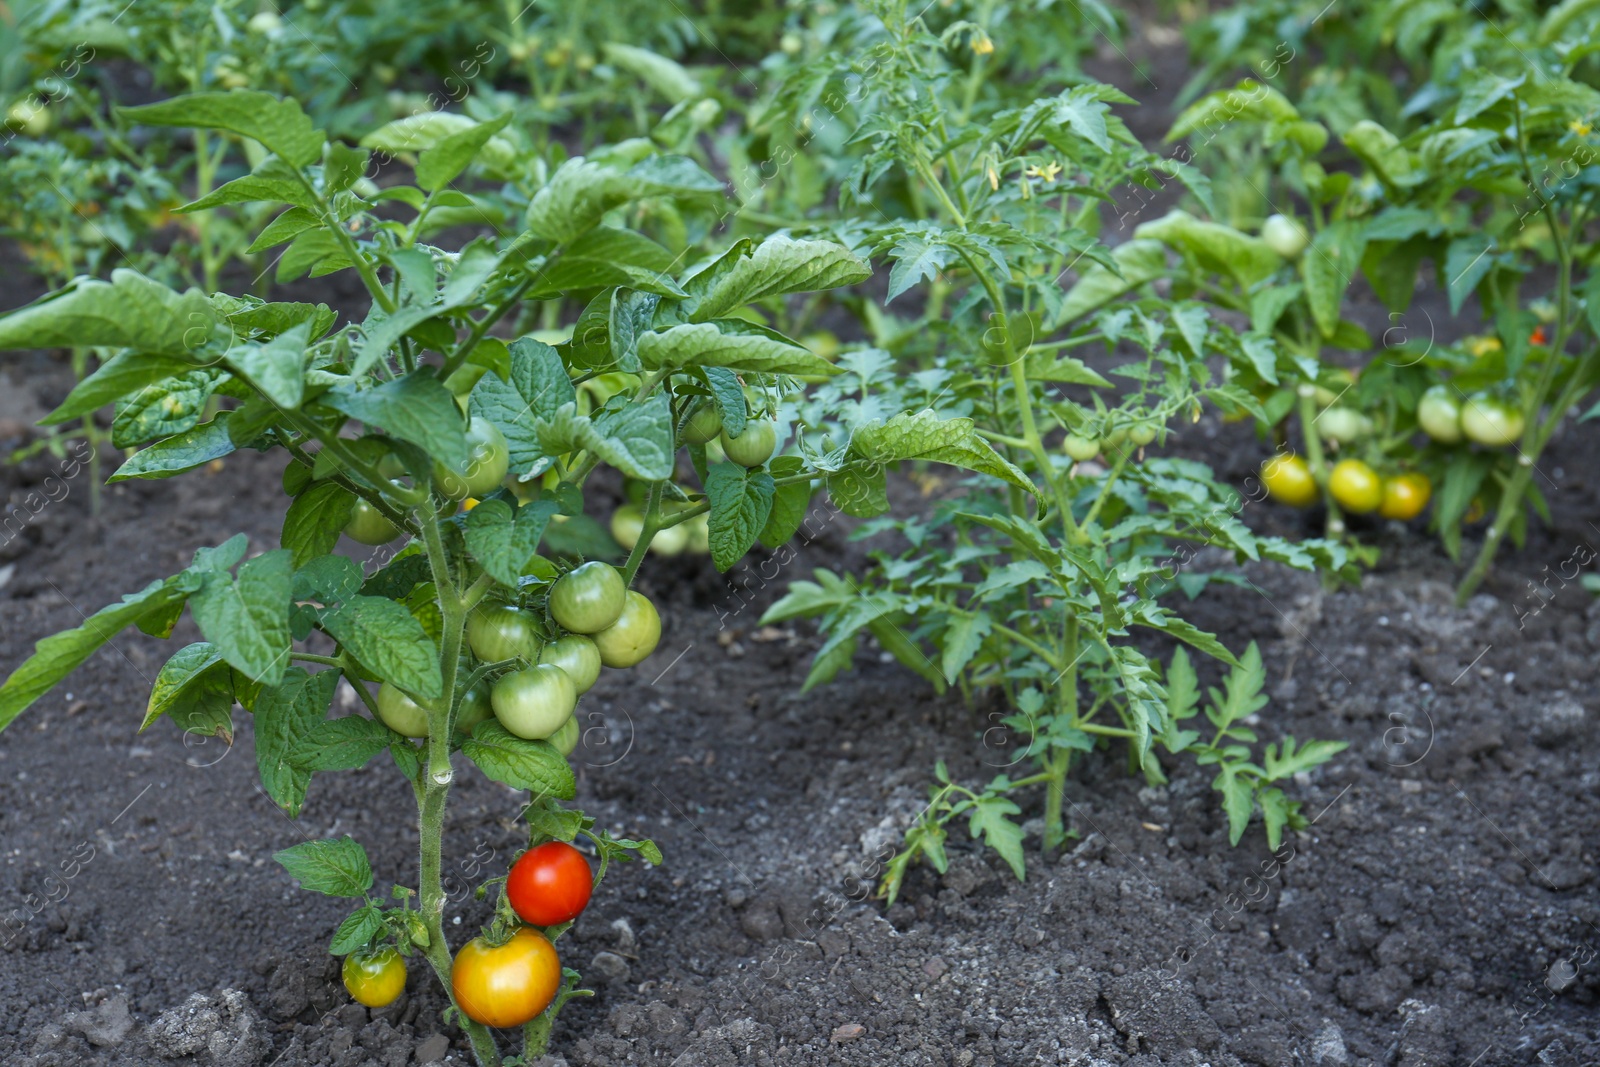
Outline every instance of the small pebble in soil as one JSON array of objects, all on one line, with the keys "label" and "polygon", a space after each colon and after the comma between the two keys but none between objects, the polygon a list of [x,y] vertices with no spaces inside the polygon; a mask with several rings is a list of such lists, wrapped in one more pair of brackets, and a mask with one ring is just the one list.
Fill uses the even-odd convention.
[{"label": "small pebble in soil", "polygon": [[863,1037],[866,1033],[866,1029],[863,1025],[856,1023],[846,1023],[839,1026],[833,1031],[829,1041],[835,1044],[847,1043]]}]

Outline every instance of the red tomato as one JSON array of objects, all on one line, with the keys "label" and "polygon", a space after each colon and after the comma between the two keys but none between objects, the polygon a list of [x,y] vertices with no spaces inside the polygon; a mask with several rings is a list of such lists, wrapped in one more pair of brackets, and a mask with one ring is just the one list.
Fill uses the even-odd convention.
[{"label": "red tomato", "polygon": [[523,854],[513,866],[507,877],[506,888],[507,897],[513,909],[523,921],[535,926],[549,927],[575,919],[588,904],[593,889],[593,878],[588,862],[581,852],[566,842],[552,841],[540,845]]}]

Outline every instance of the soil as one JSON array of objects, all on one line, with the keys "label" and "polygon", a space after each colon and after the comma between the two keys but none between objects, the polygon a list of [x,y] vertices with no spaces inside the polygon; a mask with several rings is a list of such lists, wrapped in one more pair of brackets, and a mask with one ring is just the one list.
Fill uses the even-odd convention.
[{"label": "soil", "polygon": [[[616,833],[657,840],[665,866],[616,865],[560,950],[597,990],[562,1013],[552,1063],[718,1065],[1346,1065],[1575,1067],[1600,1062],[1600,889],[1594,877],[1600,778],[1592,663],[1600,647],[1600,611],[1571,576],[1599,543],[1600,449],[1588,425],[1571,427],[1542,463],[1554,521],[1502,558],[1486,589],[1461,611],[1449,603],[1458,568],[1418,528],[1369,527],[1384,557],[1359,587],[1328,591],[1307,575],[1214,561],[1252,584],[1212,587],[1186,612],[1237,649],[1258,640],[1270,675],[1264,735],[1345,739],[1350,748],[1294,784],[1312,825],[1271,856],[1256,827],[1233,849],[1205,769],[1173,760],[1168,787],[1148,789],[1113,756],[1094,757],[1068,788],[1075,842],[1055,858],[1039,852],[1039,799],[1030,808],[1027,881],[953,832],[947,874],[916,867],[893,908],[865,899],[865,887],[922,804],[936,759],[965,781],[985,780],[1013,758],[986,733],[984,713],[943,698],[871,647],[835,685],[796,693],[818,639],[812,627],[759,628],[761,610],[812,568],[859,565],[863,549],[822,500],[795,556],[755,557],[726,578],[698,559],[651,561],[642,580],[664,613],[663,647],[636,671],[608,672],[585,702],[578,803]],[[289,821],[259,789],[249,716],[239,713],[234,745],[198,744],[165,725],[137,734],[150,681],[174,646],[126,633],[0,736],[0,978],[0,1063],[22,1067],[168,1064],[342,1067],[469,1062],[460,1031],[440,1021],[444,1000],[417,963],[404,998],[380,1012],[349,1003],[325,944],[349,905],[298,890],[270,855],[303,840],[349,833],[366,845],[380,885],[414,883],[417,844],[410,791],[382,759],[359,771],[317,776],[300,819]],[[46,455],[0,471],[21,534],[0,534],[0,669],[14,669],[38,638],[187,563],[194,549],[245,531],[254,551],[276,546],[279,460],[245,453],[200,476],[109,487],[101,519],[89,518],[85,474],[52,484],[60,462]],[[460,762],[446,839],[452,942],[464,941],[489,915],[469,885],[499,872],[517,849],[519,796]],[[71,384],[61,364],[40,356],[6,364],[0,423],[8,448]],[[1241,485],[1261,456],[1248,430],[1207,419],[1187,432],[1179,448]],[[1243,517],[1256,527],[1309,535],[1314,517],[1254,506]],[[901,482],[897,506],[927,506]],[[173,641],[198,638],[186,619]]]}]

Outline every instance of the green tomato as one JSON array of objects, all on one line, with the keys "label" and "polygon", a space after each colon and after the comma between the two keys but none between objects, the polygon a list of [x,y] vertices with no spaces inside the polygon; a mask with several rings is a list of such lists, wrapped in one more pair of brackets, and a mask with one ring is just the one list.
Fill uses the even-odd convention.
[{"label": "green tomato", "polygon": [[1100,442],[1096,439],[1075,434],[1069,434],[1064,441],[1064,450],[1071,459],[1080,462],[1091,460],[1100,452]]},{"label": "green tomato", "polygon": [[651,552],[664,557],[674,557],[681,554],[687,547],[690,535],[685,523],[680,523],[674,526],[660,530],[656,534],[649,547]]},{"label": "green tomato", "polygon": [[553,745],[564,757],[570,757],[577,747],[581,736],[581,731],[575,715],[568,718],[557,731],[548,738],[549,743]]},{"label": "green tomato", "polygon": [[479,660],[489,663],[512,659],[522,659],[531,663],[537,661],[540,643],[532,618],[526,613],[513,606],[500,604],[478,606],[468,618],[466,631],[469,647]]},{"label": "green tomato", "polygon": [[559,579],[549,593],[549,609],[556,622],[564,629],[577,634],[593,634],[612,625],[624,609],[624,595],[627,591],[620,573],[611,565],[598,561],[591,561],[581,565]]},{"label": "green tomato", "polygon": [[539,655],[539,663],[557,666],[566,672],[580,695],[588,691],[597,682],[602,664],[599,651],[592,639],[582,635],[573,634],[561,638],[544,646]]},{"label": "green tomato", "polygon": [[457,732],[469,734],[475,726],[491,717],[493,713],[488,688],[480,685],[469,689],[461,698],[454,727]]},{"label": "green tomato", "polygon": [[775,447],[776,435],[775,424],[768,419],[749,420],[742,433],[737,438],[730,438],[724,431],[719,438],[721,445],[728,459],[742,466],[749,467],[762,466],[772,455]]},{"label": "green tomato", "polygon": [[689,419],[683,430],[684,443],[696,445],[703,445],[718,437],[722,429],[722,418],[718,408],[713,402],[706,402],[696,409]]},{"label": "green tomato", "polygon": [[352,508],[344,533],[353,540],[366,545],[382,545],[390,542],[400,535],[401,529],[393,523],[375,507],[364,499],[357,498]]},{"label": "green tomato", "polygon": [[491,703],[495,716],[506,730],[524,739],[539,740],[550,737],[571,717],[577,701],[577,691],[571,678],[558,666],[542,664],[502,676],[491,689]]},{"label": "green tomato", "polygon": [[1439,384],[1428,388],[1420,398],[1417,409],[1417,421],[1422,430],[1431,438],[1439,443],[1450,444],[1458,443],[1462,438],[1462,412],[1450,386]]},{"label": "green tomato", "polygon": [[1521,438],[1525,427],[1525,418],[1520,410],[1509,404],[1484,394],[1478,394],[1468,399],[1461,409],[1461,429],[1468,439],[1485,446],[1501,447],[1513,444]]},{"label": "green tomato", "polygon": [[1309,243],[1309,237],[1304,227],[1296,221],[1282,214],[1273,214],[1266,219],[1263,225],[1261,235],[1264,242],[1278,255],[1291,260],[1298,259]]},{"label": "green tomato", "polygon": [[1316,425],[1318,430],[1324,438],[1342,444],[1353,442],[1365,436],[1371,430],[1371,422],[1365,415],[1352,409],[1340,406],[1326,408],[1317,418]]},{"label": "green tomato", "polygon": [[374,951],[353,953],[346,957],[342,970],[343,983],[354,1000],[370,1008],[382,1008],[394,1002],[404,990],[407,977],[407,968],[403,959],[392,946],[386,945]]},{"label": "green tomato", "polygon": [[498,488],[509,470],[509,451],[504,436],[488,419],[474,415],[469,421],[466,433],[468,460],[464,472],[450,469],[441,462],[435,461],[433,471],[436,487],[449,499],[460,500],[468,496],[481,497],[493,492]]},{"label": "green tomato", "polygon": [[52,127],[52,116],[43,103],[33,99],[23,99],[12,104],[6,112],[6,125],[29,137],[43,137]]},{"label": "green tomato", "polygon": [[1157,429],[1154,424],[1146,422],[1139,422],[1129,429],[1129,438],[1136,447],[1145,447],[1154,441],[1157,435]]},{"label": "green tomato", "polygon": [[643,529],[644,519],[639,507],[629,504],[625,504],[618,507],[611,518],[610,531],[613,537],[621,547],[630,552],[634,548]]},{"label": "green tomato", "polygon": [[661,626],[659,614],[650,600],[637,591],[629,590],[626,594],[626,602],[618,618],[608,627],[592,635],[603,665],[615,668],[628,668],[640,663],[652,653],[658,645],[661,634]]},{"label": "green tomato", "polygon": [[688,520],[684,525],[688,528],[687,550],[693,554],[704,555],[709,554],[709,517],[707,513],[701,513]]},{"label": "green tomato", "polygon": [[428,712],[411,697],[385,680],[380,686],[376,700],[379,718],[390,729],[407,737],[424,738],[429,735]]}]

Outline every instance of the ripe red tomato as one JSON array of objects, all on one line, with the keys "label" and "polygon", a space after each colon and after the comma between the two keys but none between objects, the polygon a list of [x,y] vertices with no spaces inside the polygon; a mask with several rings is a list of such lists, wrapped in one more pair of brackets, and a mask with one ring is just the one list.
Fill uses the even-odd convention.
[{"label": "ripe red tomato", "polygon": [[588,904],[593,889],[593,877],[587,860],[576,848],[564,842],[552,841],[540,845],[524,853],[511,868],[506,881],[507,900],[522,920],[536,926],[549,927],[575,919]]},{"label": "ripe red tomato", "polygon": [[491,946],[481,937],[473,939],[458,952],[451,970],[451,987],[456,1003],[469,1018],[486,1026],[504,1028],[520,1026],[538,1016],[554,999],[561,983],[561,965],[555,949],[548,939],[531,928],[522,927],[504,945]]}]

